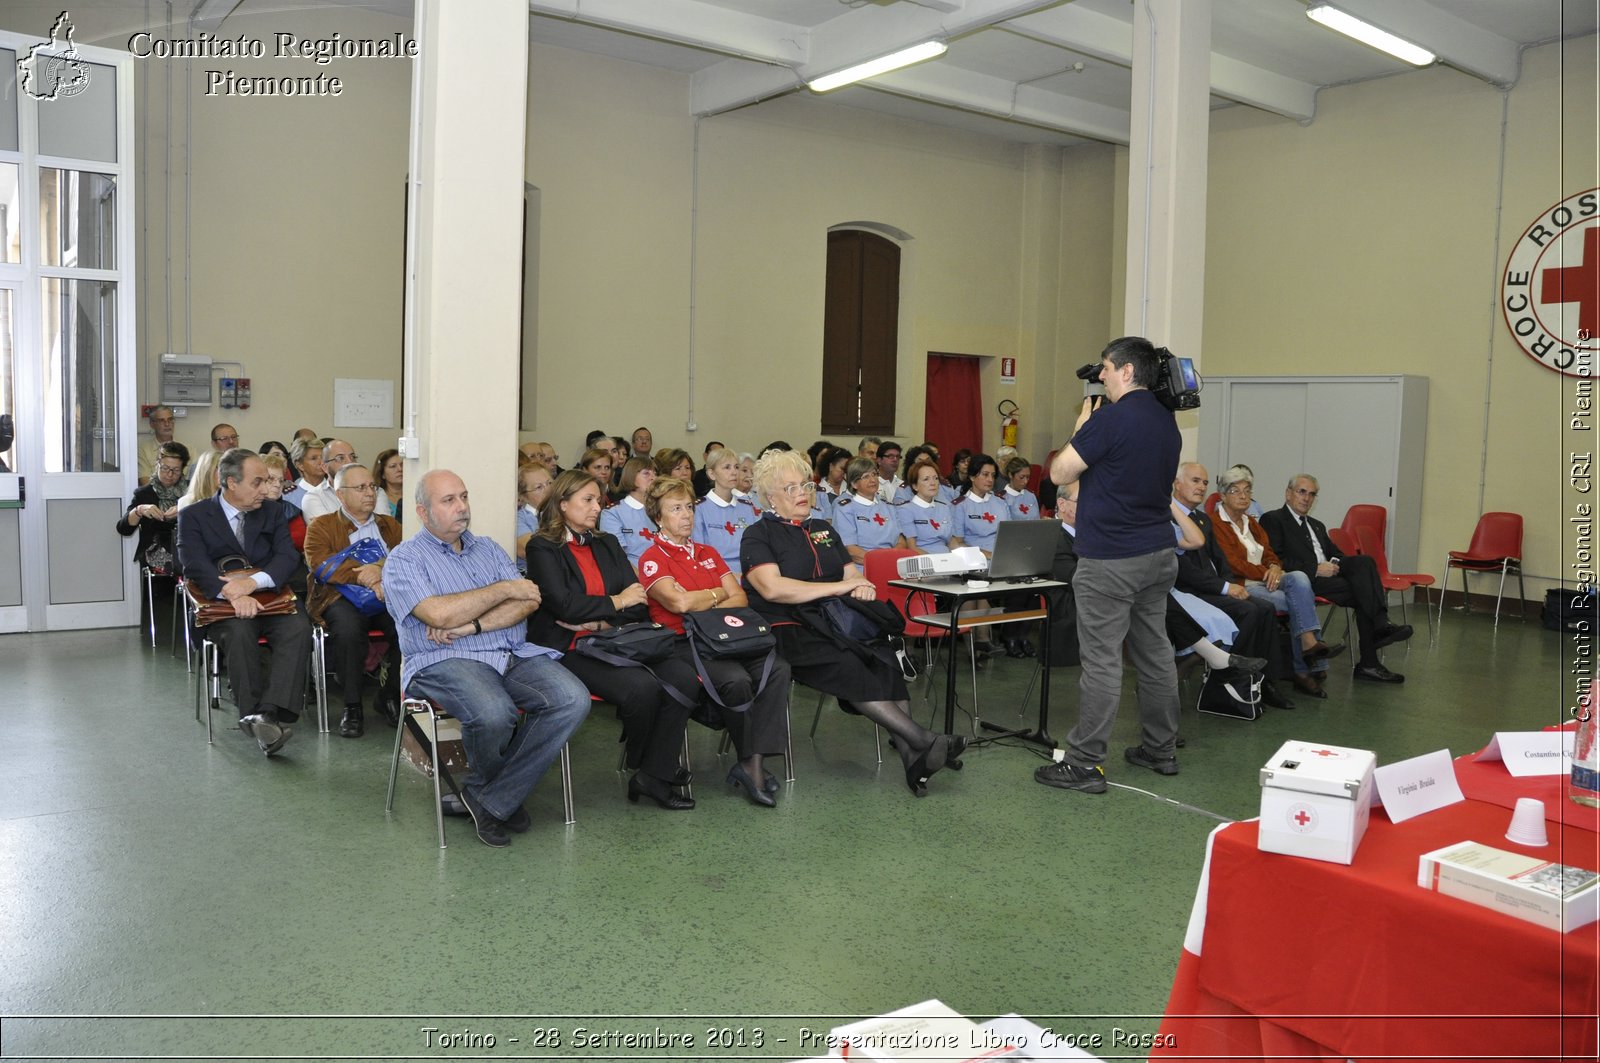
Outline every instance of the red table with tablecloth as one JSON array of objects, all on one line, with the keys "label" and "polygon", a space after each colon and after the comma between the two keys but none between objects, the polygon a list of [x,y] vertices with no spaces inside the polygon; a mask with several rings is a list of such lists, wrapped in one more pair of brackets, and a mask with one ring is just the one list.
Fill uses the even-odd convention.
[{"label": "red table with tablecloth", "polygon": [[[1213,832],[1188,934],[1161,1031],[1167,1042],[1152,1057],[1234,1059],[1548,1058],[1595,1059],[1600,994],[1600,922],[1564,934],[1417,886],[1418,855],[1465,839],[1516,850],[1503,836],[1511,815],[1493,799],[1467,800],[1395,825],[1377,808],[1351,866],[1258,851],[1256,821],[1229,824]],[[1553,791],[1546,799],[1550,846],[1533,852],[1563,863],[1600,871],[1600,838],[1591,815]],[[1459,771],[1464,783],[1478,783],[1473,771]]]}]

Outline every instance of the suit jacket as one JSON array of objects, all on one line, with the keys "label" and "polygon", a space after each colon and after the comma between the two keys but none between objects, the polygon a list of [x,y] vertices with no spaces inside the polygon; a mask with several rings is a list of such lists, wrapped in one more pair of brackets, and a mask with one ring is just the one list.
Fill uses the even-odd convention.
[{"label": "suit jacket", "polygon": [[596,531],[590,540],[593,556],[604,580],[605,595],[589,595],[576,560],[565,543],[553,543],[536,534],[529,541],[526,551],[527,574],[540,588],[542,599],[539,609],[529,616],[526,635],[530,642],[563,651],[569,648],[574,632],[559,626],[558,621],[574,624],[603,621],[616,625],[650,620],[648,606],[644,603],[618,611],[609,597],[638,582],[638,577],[615,536]]},{"label": "suit jacket", "polygon": [[301,558],[290,537],[284,508],[279,501],[265,499],[259,508],[244,515],[241,538],[235,538],[217,495],[186,506],[178,515],[177,535],[178,555],[185,578],[196,585],[207,598],[217,598],[224,582],[218,572],[219,561],[230,556],[244,556],[252,565],[268,574],[278,587],[286,587],[301,563]]},{"label": "suit jacket", "polygon": [[1191,514],[1191,519],[1204,534],[1206,541],[1202,548],[1184,551],[1178,558],[1178,572],[1175,585],[1178,590],[1201,596],[1222,596],[1224,583],[1238,582],[1228,560],[1217,542],[1216,531],[1209,517],[1202,507]]},{"label": "suit jacket", "polygon": [[[313,622],[320,622],[323,613],[331,602],[340,596],[333,583],[353,583],[359,562],[347,557],[334,569],[325,582],[315,579],[316,567],[329,557],[348,546],[355,525],[341,508],[337,512],[318,517],[307,525],[305,540],[305,560],[311,574],[307,610]],[[383,544],[391,550],[401,542],[403,535],[399,522],[388,516],[376,513],[375,518]]]},{"label": "suit jacket", "polygon": [[[1314,577],[1317,564],[1316,555],[1306,530],[1300,527],[1294,513],[1285,506],[1262,515],[1261,522],[1270,539],[1272,547],[1285,571],[1300,571]],[[1306,525],[1317,538],[1325,557],[1329,560],[1340,560],[1344,555],[1334,545],[1328,536],[1325,525],[1315,518],[1307,516],[1305,520]]]}]

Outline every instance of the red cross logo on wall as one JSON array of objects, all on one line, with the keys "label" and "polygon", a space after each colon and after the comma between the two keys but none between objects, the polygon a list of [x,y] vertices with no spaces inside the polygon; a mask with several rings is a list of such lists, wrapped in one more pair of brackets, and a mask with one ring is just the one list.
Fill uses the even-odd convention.
[{"label": "red cross logo on wall", "polygon": [[1582,257],[1579,265],[1544,269],[1541,273],[1541,301],[1546,304],[1577,303],[1579,310],[1577,327],[1579,338],[1591,340],[1600,335],[1600,224],[1584,229],[1582,236]]},{"label": "red cross logo on wall", "polygon": [[1499,291],[1504,322],[1514,341],[1530,358],[1555,371],[1574,377],[1592,377],[1597,371],[1595,351],[1600,351],[1600,187],[1572,194],[1539,214],[1513,246],[1501,277]]}]

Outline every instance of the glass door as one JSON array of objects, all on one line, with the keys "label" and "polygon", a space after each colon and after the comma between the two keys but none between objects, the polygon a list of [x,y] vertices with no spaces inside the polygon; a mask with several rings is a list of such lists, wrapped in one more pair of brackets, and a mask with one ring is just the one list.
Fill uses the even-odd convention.
[{"label": "glass door", "polygon": [[[117,535],[114,527],[136,484],[135,408],[136,366],[133,320],[131,59],[124,54],[0,33],[0,463],[0,632],[131,625],[138,622],[141,587],[132,559],[132,542]],[[18,85],[18,56],[27,56],[25,83]]]}]

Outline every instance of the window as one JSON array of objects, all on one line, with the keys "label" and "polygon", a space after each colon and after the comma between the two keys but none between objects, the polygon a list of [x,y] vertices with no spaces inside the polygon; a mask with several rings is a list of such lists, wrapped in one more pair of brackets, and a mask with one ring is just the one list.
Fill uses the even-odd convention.
[{"label": "window", "polygon": [[851,434],[894,433],[895,412],[900,249],[895,242],[869,232],[851,229],[828,233],[823,365],[821,430]]}]

